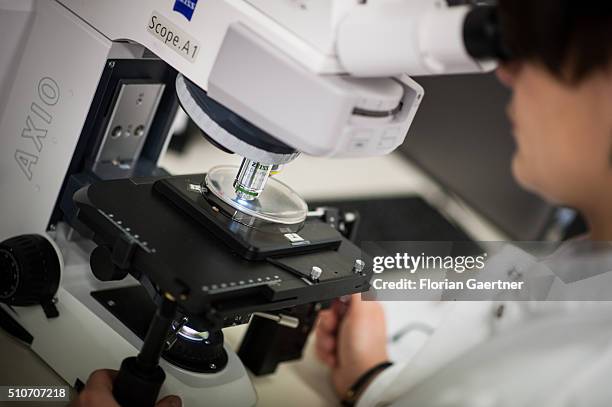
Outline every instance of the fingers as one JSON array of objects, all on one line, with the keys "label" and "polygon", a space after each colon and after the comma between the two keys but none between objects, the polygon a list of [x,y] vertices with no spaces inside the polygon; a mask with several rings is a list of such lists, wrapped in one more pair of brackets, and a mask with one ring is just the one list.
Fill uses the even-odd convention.
[{"label": "fingers", "polygon": [[338,320],[338,316],[334,311],[330,310],[324,310],[319,313],[319,319],[317,328],[329,333],[333,333],[337,330]]},{"label": "fingers", "polygon": [[[73,406],[84,407],[119,407],[112,395],[113,382],[117,374],[117,371],[106,369],[101,369],[93,372],[88,379],[84,390],[80,393],[78,398],[74,401]],[[176,396],[166,396],[156,404],[156,407],[180,407],[182,403],[180,398]]]},{"label": "fingers", "polygon": [[338,340],[342,342],[344,337],[358,335],[373,330],[379,331],[386,334],[386,322],[384,309],[381,303],[377,301],[365,301],[361,299],[359,294],[355,294],[351,299],[350,305],[344,317],[341,326]]},{"label": "fingers", "polygon": [[182,406],[182,402],[180,398],[176,396],[172,395],[164,397],[164,398],[157,402],[155,407],[180,407]]},{"label": "fingers", "polygon": [[73,407],[97,407],[101,406],[108,407],[119,407],[119,404],[114,400],[112,392],[113,381],[116,376],[117,372],[112,370],[102,369],[93,372],[88,379],[85,387],[75,399],[72,404]]},{"label": "fingers", "polygon": [[329,352],[324,349],[323,348],[318,346],[319,342],[317,342],[317,346],[315,347],[315,351],[318,359],[323,363],[329,367],[332,368],[336,366],[336,357],[335,352]]},{"label": "fingers", "polygon": [[345,315],[349,318],[356,315],[363,313],[368,306],[367,302],[361,300],[361,294],[352,294],[348,308]]},{"label": "fingers", "polygon": [[381,303],[373,300],[369,301],[362,300],[361,294],[353,294],[351,298],[350,305],[348,310],[350,313],[357,314],[365,313],[370,314],[383,312],[383,309]]},{"label": "fingers", "polygon": [[351,296],[347,295],[337,299],[333,301],[331,308],[335,313],[338,320],[338,324],[340,324],[342,319],[346,314],[351,302]]},{"label": "fingers", "polygon": [[327,332],[322,329],[317,329],[316,334],[316,339],[315,348],[317,356],[322,362],[331,367],[335,366],[335,362],[336,340],[335,335]]},{"label": "fingers", "polygon": [[347,309],[350,305],[351,297],[347,296],[339,299],[334,300],[329,308],[325,310],[319,312],[319,321],[318,325],[324,330],[331,333],[337,332],[339,324],[346,313]]},{"label": "fingers", "polygon": [[336,360],[336,356],[332,354],[321,354],[323,355],[318,355],[318,356],[322,363],[323,363],[327,366],[332,369],[336,366],[337,362]]},{"label": "fingers", "polygon": [[367,315],[367,310],[361,308],[369,308],[361,300],[361,294],[356,294],[352,296],[334,301],[329,309],[324,310],[319,313],[319,317],[316,329],[316,338],[315,349],[317,357],[324,363],[330,367],[336,367],[338,361],[337,354],[337,345],[340,326],[345,318],[360,318],[361,315]]},{"label": "fingers", "polygon": [[334,353],[336,346],[336,339],[334,335],[331,335],[319,329],[316,333],[316,338],[317,342],[316,346],[321,350],[328,353]]},{"label": "fingers", "polygon": [[112,392],[113,382],[117,374],[117,371],[108,369],[101,369],[93,372],[89,377],[86,384],[86,387],[91,390],[99,390],[107,392]]},{"label": "fingers", "polygon": [[315,332],[315,351],[317,356],[322,362],[330,367],[334,367],[336,362],[335,352],[336,344],[336,335],[338,320],[336,313],[332,310],[328,309],[320,312],[317,326]]}]

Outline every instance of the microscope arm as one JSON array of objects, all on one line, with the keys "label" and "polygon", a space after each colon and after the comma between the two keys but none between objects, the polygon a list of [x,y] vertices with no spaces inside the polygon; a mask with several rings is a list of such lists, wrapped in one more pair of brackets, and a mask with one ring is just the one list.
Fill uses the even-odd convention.
[{"label": "microscope arm", "polygon": [[[256,0],[222,0],[198,3],[189,22],[161,0],[151,1],[150,6],[142,7],[136,3],[113,0],[102,2],[90,0],[59,0],[66,6],[109,38],[130,40],[141,44],[172,66],[208,97],[294,150],[315,156],[336,157],[364,157],[388,154],[402,144],[424,92],[408,75],[439,74],[488,71],[494,64],[481,62],[492,55],[471,53],[473,37],[466,36],[473,11],[490,7],[447,6],[445,1],[421,0],[373,0],[366,2],[354,0],[338,0],[326,2],[272,2]],[[240,148],[244,143],[224,136],[220,130],[210,137],[218,144],[246,158],[263,163],[262,154],[249,154],[249,148]],[[180,45],[191,40],[190,54],[182,53]],[[354,113],[375,110],[375,116]],[[384,118],[378,117],[385,111],[394,112]],[[403,108],[388,110],[389,103]],[[193,119],[199,116],[192,110],[189,114]],[[485,34],[496,30],[475,30]]]}]

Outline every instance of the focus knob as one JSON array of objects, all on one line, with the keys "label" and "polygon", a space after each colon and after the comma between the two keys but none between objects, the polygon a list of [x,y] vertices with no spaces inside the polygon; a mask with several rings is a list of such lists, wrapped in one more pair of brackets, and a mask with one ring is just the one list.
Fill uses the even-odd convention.
[{"label": "focus knob", "polygon": [[0,302],[15,306],[41,305],[49,318],[57,316],[58,312],[53,303],[54,296],[58,289],[60,278],[60,262],[54,248],[48,240],[41,236],[32,234],[19,236],[6,240],[0,244]]},{"label": "focus knob", "polygon": [[127,276],[128,271],[124,269],[121,269],[113,262],[111,250],[105,246],[97,246],[93,251],[90,257],[90,265],[93,273],[96,278],[102,281],[116,281],[121,280]]},{"label": "focus knob", "polygon": [[163,356],[166,360],[177,366],[190,371],[202,373],[215,373],[223,369],[228,364],[228,355],[224,348],[224,337],[221,330],[208,332],[206,336],[202,337],[189,327],[181,330],[172,346],[164,351]]}]

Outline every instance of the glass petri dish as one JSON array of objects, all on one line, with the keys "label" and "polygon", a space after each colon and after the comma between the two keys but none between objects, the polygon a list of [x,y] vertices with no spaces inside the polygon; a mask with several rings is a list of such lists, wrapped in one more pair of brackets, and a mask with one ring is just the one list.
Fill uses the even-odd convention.
[{"label": "glass petri dish", "polygon": [[238,172],[238,166],[219,166],[211,169],[207,174],[205,180],[205,185],[208,190],[222,201],[242,213],[269,222],[289,225],[301,223],[306,219],[308,208],[304,200],[290,187],[273,177],[269,178],[263,192],[254,200],[245,200],[238,197],[233,184]]}]

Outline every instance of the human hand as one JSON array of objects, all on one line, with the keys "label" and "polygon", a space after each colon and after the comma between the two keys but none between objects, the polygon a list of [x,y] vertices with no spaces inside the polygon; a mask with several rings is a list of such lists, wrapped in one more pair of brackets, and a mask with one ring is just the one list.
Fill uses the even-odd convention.
[{"label": "human hand", "polygon": [[332,379],[335,390],[340,397],[344,397],[349,389],[361,375],[373,367],[388,360],[386,332],[386,324],[384,316],[384,311],[380,303],[375,301],[361,301],[361,294],[354,294],[348,304],[336,299],[331,308],[320,312],[316,332],[316,351],[318,358],[332,369]]},{"label": "human hand", "polygon": [[[90,376],[85,387],[71,405],[73,407],[121,407],[114,398],[112,393],[113,387],[113,382],[117,374],[117,371],[106,369],[94,371]],[[180,407],[182,404],[180,398],[176,396],[167,396],[160,400],[155,407]]]}]

